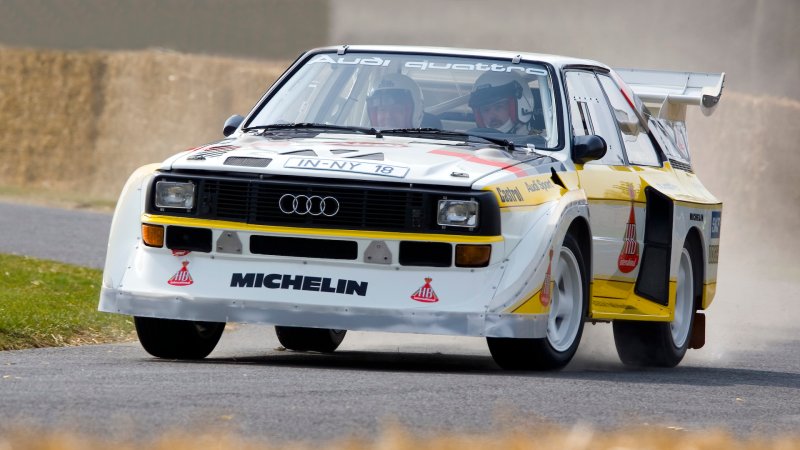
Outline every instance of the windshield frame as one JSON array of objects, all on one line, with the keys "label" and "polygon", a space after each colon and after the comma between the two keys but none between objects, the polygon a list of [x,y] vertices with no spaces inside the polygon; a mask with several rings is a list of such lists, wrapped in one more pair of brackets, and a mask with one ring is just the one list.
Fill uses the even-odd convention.
[{"label": "windshield frame", "polygon": [[[342,56],[341,49],[328,47],[311,50],[299,56],[262,96],[258,102],[246,117],[242,124],[241,129],[248,128],[270,101],[307,62],[318,55]],[[555,152],[565,149],[566,141],[563,113],[563,103],[561,81],[557,70],[551,63],[536,59],[525,58],[519,55],[518,62],[522,62],[540,65],[547,70],[552,91],[557,130],[557,145],[553,147],[541,148],[536,149],[551,152]],[[361,48],[357,49],[348,49],[344,55],[368,54],[375,54],[442,57],[465,58],[483,59],[489,62],[512,64],[516,63],[517,58],[494,56],[472,52],[442,52],[403,50],[389,50],[381,48]]]}]

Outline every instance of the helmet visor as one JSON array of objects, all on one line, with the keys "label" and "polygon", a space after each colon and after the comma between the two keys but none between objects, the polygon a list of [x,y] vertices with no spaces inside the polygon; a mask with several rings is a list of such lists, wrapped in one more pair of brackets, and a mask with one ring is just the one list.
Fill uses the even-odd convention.
[{"label": "helmet visor", "polygon": [[519,84],[513,81],[499,86],[494,86],[487,84],[476,86],[475,90],[470,95],[468,105],[472,108],[474,108],[492,103],[504,98],[512,98],[516,99],[520,97],[521,93]]},{"label": "helmet visor", "polygon": [[367,100],[367,104],[368,108],[373,108],[381,106],[401,105],[406,106],[413,104],[411,93],[405,89],[381,89],[375,91]]}]

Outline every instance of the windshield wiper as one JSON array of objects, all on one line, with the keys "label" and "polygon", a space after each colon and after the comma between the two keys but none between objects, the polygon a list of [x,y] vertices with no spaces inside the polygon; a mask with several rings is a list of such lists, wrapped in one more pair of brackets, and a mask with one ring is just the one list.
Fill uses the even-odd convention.
[{"label": "windshield wiper", "polygon": [[243,131],[264,130],[262,131],[277,130],[330,130],[356,132],[359,133],[373,135],[377,137],[381,137],[380,132],[374,128],[370,128],[353,126],[346,126],[329,124],[315,123],[287,123],[285,124],[272,124],[255,126],[244,128]]},{"label": "windshield wiper", "polygon": [[388,135],[395,134],[405,134],[424,135],[445,136],[462,138],[466,141],[471,137],[483,139],[483,140],[504,148],[510,151],[515,151],[515,145],[512,141],[505,139],[493,137],[475,133],[454,131],[448,130],[443,130],[435,128],[399,128],[397,129],[380,130],[379,133]]}]

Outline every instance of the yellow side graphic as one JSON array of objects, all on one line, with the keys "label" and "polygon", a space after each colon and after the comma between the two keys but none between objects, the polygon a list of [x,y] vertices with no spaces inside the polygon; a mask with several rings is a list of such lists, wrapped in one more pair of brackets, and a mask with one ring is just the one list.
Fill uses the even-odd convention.
[{"label": "yellow side graphic", "polygon": [[510,182],[488,186],[483,189],[493,191],[501,208],[524,207],[539,205],[560,198],[566,191],[552,181],[551,175],[547,174],[543,174],[524,178]]},{"label": "yellow side graphic", "polygon": [[669,306],[664,306],[636,295],[633,291],[634,280],[626,281],[594,278],[593,283],[593,289],[590,304],[590,317],[598,319],[611,320],[616,319],[654,321],[673,321],[674,300],[676,291],[676,280],[670,280],[669,287]]},{"label": "yellow side graphic", "polygon": [[550,306],[549,300],[546,307],[541,301],[541,295],[542,291],[540,288],[531,295],[526,297],[524,300],[509,308],[505,311],[515,314],[549,314]]},{"label": "yellow side graphic", "polygon": [[716,288],[717,282],[712,282],[714,283],[709,283],[704,285],[702,300],[702,309],[707,309],[712,302],[716,292]]}]

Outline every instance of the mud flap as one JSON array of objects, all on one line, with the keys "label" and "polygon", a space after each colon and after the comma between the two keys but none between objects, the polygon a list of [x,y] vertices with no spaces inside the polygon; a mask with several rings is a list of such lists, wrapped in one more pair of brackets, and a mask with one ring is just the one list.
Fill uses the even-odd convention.
[{"label": "mud flap", "polygon": [[645,191],[646,199],[646,213],[643,254],[640,268],[635,287],[635,294],[662,305],[667,306],[669,301],[669,280],[672,243],[673,215],[673,203],[671,199],[651,187],[646,187]]},{"label": "mud flap", "polygon": [[705,315],[700,312],[695,312],[689,345],[689,349],[699,349],[703,347],[705,343],[705,334],[706,324]]}]

